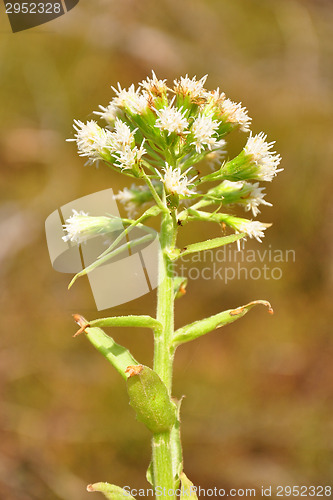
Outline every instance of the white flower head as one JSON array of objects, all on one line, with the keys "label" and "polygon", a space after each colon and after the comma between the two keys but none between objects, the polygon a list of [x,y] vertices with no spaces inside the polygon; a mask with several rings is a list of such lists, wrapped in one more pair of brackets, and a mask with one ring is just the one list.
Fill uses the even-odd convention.
[{"label": "white flower head", "polygon": [[113,149],[116,151],[121,150],[129,146],[130,147],[134,146],[135,142],[134,135],[136,130],[132,131],[128,125],[118,118],[115,118],[115,129],[112,135],[113,145]]},{"label": "white flower head", "polygon": [[271,206],[273,205],[264,199],[265,193],[263,193],[264,189],[265,188],[259,187],[259,183],[251,183],[243,181],[234,181],[224,180],[220,187],[222,196],[223,196],[225,204],[234,203],[241,205],[248,211],[252,210],[253,216],[256,217],[260,213],[259,206],[262,204],[267,206]]},{"label": "white flower head", "polygon": [[185,197],[191,195],[194,191],[190,191],[189,187],[197,176],[189,180],[186,175],[191,169],[191,168],[182,173],[180,168],[172,168],[166,161],[166,167],[162,169],[164,173],[164,176],[161,172],[157,171],[158,174],[164,184],[167,193],[174,194]]},{"label": "white flower head", "polygon": [[122,170],[125,169],[131,169],[140,161],[142,157],[146,152],[143,146],[144,141],[139,148],[137,146],[131,147],[127,145],[117,151],[113,155],[116,160],[115,165],[119,166]]},{"label": "white flower head", "polygon": [[217,144],[217,139],[214,135],[219,125],[218,121],[213,119],[209,116],[204,115],[200,114],[193,123],[191,130],[195,140],[191,144],[195,145],[197,153],[200,153],[207,146],[210,151]]},{"label": "white flower head", "polygon": [[146,112],[148,108],[148,101],[146,93],[140,94],[139,89],[135,90],[133,83],[128,90],[122,88],[118,82],[118,89],[111,87],[117,95],[112,101],[115,106],[119,108],[126,108],[130,113],[135,114],[142,114]]},{"label": "white flower head", "polygon": [[191,99],[193,101],[205,99],[207,91],[205,90],[204,85],[206,81],[208,75],[206,75],[197,81],[195,75],[191,80],[186,73],[186,77],[182,77],[178,80],[174,80],[174,90],[176,94],[183,94],[184,96],[188,95]]},{"label": "white flower head", "polygon": [[[238,219],[234,221],[233,225],[236,230],[236,233],[244,233],[251,238],[255,238],[258,242],[262,242],[261,238],[265,237],[264,232],[267,228],[271,226],[271,224],[262,223],[258,221],[254,221],[243,219]],[[237,242],[238,249],[240,249],[240,239]],[[245,237],[242,241],[246,241]]]},{"label": "white flower head", "polygon": [[172,132],[180,135],[184,133],[185,129],[188,127],[188,121],[182,112],[182,108],[176,108],[171,105],[160,109],[156,111],[158,117],[155,123],[155,127],[157,127],[164,131],[167,131],[169,136]]},{"label": "white flower head", "polygon": [[95,111],[94,114],[98,115],[105,120],[108,124],[113,124],[117,116],[118,111],[119,113],[119,108],[115,105],[113,101],[112,101],[107,105],[109,106],[104,107],[100,105],[99,107],[102,111]]},{"label": "white flower head", "polygon": [[167,92],[168,88],[166,84],[166,79],[164,80],[158,80],[153,70],[152,72],[152,78],[147,77],[147,79],[142,81],[139,85],[146,91],[150,94],[154,95],[158,97],[162,97]]},{"label": "white flower head", "polygon": [[254,136],[250,135],[244,148],[244,153],[251,157],[252,161],[258,166],[258,171],[256,175],[257,180],[271,181],[277,173],[284,169],[277,169],[277,168],[281,161],[281,156],[272,151],[271,150],[275,142],[266,143],[266,135],[262,132]]},{"label": "white flower head", "polygon": [[250,124],[252,119],[248,116],[248,112],[244,106],[243,108],[241,103],[236,103],[229,99],[225,99],[220,106],[222,113],[225,114],[228,122],[235,123],[240,125],[240,129],[245,132],[249,131]]},{"label": "white flower head", "polygon": [[78,120],[74,120],[74,128],[76,132],[75,139],[66,139],[69,141],[76,141],[80,156],[87,156],[91,164],[103,158],[103,156],[109,149],[112,143],[112,136],[110,131],[102,128],[93,120],[87,122],[86,124]]},{"label": "white flower head", "polygon": [[256,217],[260,213],[259,206],[262,204],[268,206],[272,206],[272,204],[268,202],[264,199],[265,195],[263,187],[259,187],[259,182],[253,184],[245,182],[244,186],[249,189],[249,194],[244,198],[243,202],[245,206],[245,210],[248,211],[252,210],[253,216]]},{"label": "white flower head", "polygon": [[104,233],[110,232],[115,224],[121,228],[121,220],[113,219],[104,216],[98,217],[93,217],[82,211],[77,211],[73,208],[73,215],[69,217],[63,227],[67,234],[61,238],[65,241],[71,241],[75,243],[81,243],[93,236]]},{"label": "white flower head", "polygon": [[220,89],[218,88],[214,90],[206,93],[207,104],[213,106],[217,107],[221,107],[221,106],[225,100],[225,94],[224,92],[220,93]]}]

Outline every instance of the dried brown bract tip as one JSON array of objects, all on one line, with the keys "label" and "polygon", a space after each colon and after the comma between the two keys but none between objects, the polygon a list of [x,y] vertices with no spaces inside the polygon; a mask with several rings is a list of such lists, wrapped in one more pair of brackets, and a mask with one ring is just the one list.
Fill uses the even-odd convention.
[{"label": "dried brown bract tip", "polygon": [[130,377],[137,375],[139,375],[143,368],[143,365],[139,364],[141,365],[131,365],[126,368],[125,373],[127,373],[129,376]]},{"label": "dried brown bract tip", "polygon": [[80,329],[72,336],[75,337],[82,333],[86,330],[87,327],[90,327],[90,324],[82,315],[78,314],[73,314],[73,317],[75,321],[80,327]]}]

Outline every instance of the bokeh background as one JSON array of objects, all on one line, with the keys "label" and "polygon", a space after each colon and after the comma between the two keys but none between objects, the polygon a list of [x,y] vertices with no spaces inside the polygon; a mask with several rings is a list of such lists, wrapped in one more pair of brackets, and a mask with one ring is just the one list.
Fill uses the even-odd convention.
[{"label": "bokeh background", "polygon": [[[270,300],[276,313],[270,317],[263,308],[255,308],[244,319],[178,349],[175,363],[174,396],[186,395],[182,409],[185,473],[201,487],[245,488],[275,485],[332,485],[333,469],[333,359],[332,314],[333,268],[332,209],[333,112],[333,5],[331,0],[99,0],[82,0],[70,13],[41,27],[12,35],[2,3],[0,10],[1,159],[0,252],[1,305],[0,380],[0,498],[4,500],[82,500],[92,497],[84,490],[88,483],[105,480],[122,486],[147,487],[145,471],[150,459],[149,432],[134,419],[121,378],[83,337],[71,338],[76,328],[70,315],[78,311],[91,319],[110,314],[154,314],[156,302],[154,292],[111,311],[97,312],[86,278],[67,291],[69,275],[57,273],[51,268],[44,233],[44,221],[57,207],[84,195],[109,187],[116,191],[128,182],[105,167],[86,167],[67,138],[72,136],[72,120],[92,118],[99,104],[107,104],[113,95],[110,86],[119,82],[125,87],[146,77],[154,69],[160,79],[209,74],[207,87],[223,89],[230,98],[247,105],[255,132],[266,131],[283,158],[284,171],[267,188],[267,198],[275,206],[263,208],[260,220],[273,223],[262,244],[248,241],[248,249],[295,249],[296,261],[281,263],[281,280],[234,280],[226,286],[221,280],[192,280],[176,309],[177,326],[259,298]],[[149,330],[114,330],[111,334],[145,364],[152,364],[152,338]],[[212,229],[198,224],[184,230],[183,243],[215,234]],[[236,134],[230,149],[234,152],[244,145],[245,135]]]}]

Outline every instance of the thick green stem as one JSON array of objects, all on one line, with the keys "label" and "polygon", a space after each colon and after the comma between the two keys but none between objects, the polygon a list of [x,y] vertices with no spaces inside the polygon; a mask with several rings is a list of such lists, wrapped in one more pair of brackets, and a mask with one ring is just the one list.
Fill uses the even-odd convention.
[{"label": "thick green stem", "polygon": [[[157,313],[157,319],[162,325],[162,332],[155,332],[154,361],[154,369],[165,384],[171,397],[173,358],[170,348],[172,336],[174,331],[174,301],[173,278],[173,265],[167,254],[174,244],[177,227],[175,223],[175,219],[166,211],[162,216],[161,230],[160,235],[160,244],[161,248],[159,260],[159,279]],[[172,456],[171,435],[169,431],[161,434],[157,434],[153,436],[152,450],[153,458],[154,485],[157,490],[158,494],[157,498],[163,498],[175,499],[176,497],[173,492],[175,488],[174,479],[174,474],[172,464]]]},{"label": "thick green stem", "polygon": [[160,245],[161,249],[159,259],[159,278],[157,312],[157,320],[162,324],[163,328],[162,333],[155,335],[154,369],[158,374],[167,387],[171,395],[173,357],[170,353],[170,344],[174,328],[174,302],[173,279],[173,265],[167,253],[172,249],[174,238],[175,229],[173,219],[169,213],[165,213],[162,217],[161,231],[160,236]]},{"label": "thick green stem", "polygon": [[152,441],[153,471],[155,494],[157,499],[161,498],[176,499],[176,497],[174,493],[175,489],[172,464],[172,452],[170,436],[170,432],[164,432],[166,433],[154,434]]}]

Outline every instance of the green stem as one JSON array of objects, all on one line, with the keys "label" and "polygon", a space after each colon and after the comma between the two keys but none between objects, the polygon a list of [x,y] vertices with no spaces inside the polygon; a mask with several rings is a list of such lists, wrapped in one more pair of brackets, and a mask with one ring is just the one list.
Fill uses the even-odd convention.
[{"label": "green stem", "polygon": [[[173,353],[171,353],[171,341],[174,330],[174,301],[173,278],[173,265],[168,256],[168,252],[173,248],[177,229],[174,218],[169,212],[165,212],[162,216],[160,239],[159,276],[158,298],[157,309],[157,319],[163,326],[162,332],[155,332],[154,359],[154,369],[165,384],[171,397],[173,359]],[[159,492],[163,491],[162,498],[176,499],[176,497],[173,493],[175,486],[174,474],[172,464],[171,432],[166,432],[162,434],[154,434],[152,442],[153,468],[154,484],[155,488],[159,487]],[[161,498],[160,493],[156,498]]]},{"label": "green stem", "polygon": [[167,212],[167,208],[166,207],[163,203],[155,189],[155,188],[150,179],[147,175],[143,169],[142,168],[141,173],[142,177],[146,182],[157,205],[162,212]]},{"label": "green stem", "polygon": [[163,334],[155,336],[154,369],[168,388],[169,393],[171,393],[173,359],[169,351],[171,340],[174,330],[174,303],[173,280],[173,265],[168,255],[174,246],[176,227],[175,218],[168,212],[162,215],[162,219],[160,237],[160,245],[161,249],[159,259],[159,282],[157,302],[157,319],[163,326]]}]

